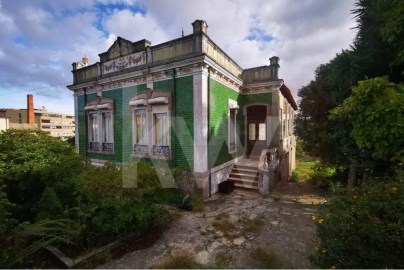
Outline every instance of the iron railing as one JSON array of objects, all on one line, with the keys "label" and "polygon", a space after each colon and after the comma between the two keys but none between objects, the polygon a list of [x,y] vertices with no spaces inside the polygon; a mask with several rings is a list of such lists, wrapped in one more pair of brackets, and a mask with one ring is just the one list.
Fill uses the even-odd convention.
[{"label": "iron railing", "polygon": [[134,155],[146,155],[150,152],[149,151],[148,145],[144,145],[136,144],[134,145],[132,150]]},{"label": "iron railing", "polygon": [[154,145],[152,150],[153,154],[154,155],[159,156],[163,156],[167,157],[170,156],[170,146],[156,145]]}]

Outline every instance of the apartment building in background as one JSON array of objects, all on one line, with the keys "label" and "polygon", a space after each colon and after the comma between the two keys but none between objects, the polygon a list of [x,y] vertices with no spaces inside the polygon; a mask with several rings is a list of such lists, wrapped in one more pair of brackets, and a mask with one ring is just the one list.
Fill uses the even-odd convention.
[{"label": "apartment building in background", "polygon": [[27,95],[27,109],[1,109],[5,114],[9,121],[9,129],[36,129],[44,131],[53,137],[57,137],[63,140],[70,138],[75,136],[75,122],[74,115],[53,112],[49,112],[45,107],[40,108],[34,108],[33,95]]}]

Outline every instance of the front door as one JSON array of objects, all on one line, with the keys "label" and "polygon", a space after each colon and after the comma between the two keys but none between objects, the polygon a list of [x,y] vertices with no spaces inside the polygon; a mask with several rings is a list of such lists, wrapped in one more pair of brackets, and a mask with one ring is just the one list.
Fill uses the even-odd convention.
[{"label": "front door", "polygon": [[260,105],[252,106],[247,108],[247,157],[259,157],[263,149],[267,147],[266,120],[266,106]]}]

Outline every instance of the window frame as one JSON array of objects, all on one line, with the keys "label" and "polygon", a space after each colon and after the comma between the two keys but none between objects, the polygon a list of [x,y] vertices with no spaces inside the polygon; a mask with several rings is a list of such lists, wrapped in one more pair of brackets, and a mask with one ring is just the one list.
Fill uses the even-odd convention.
[{"label": "window frame", "polygon": [[[168,91],[147,89],[147,90],[132,97],[129,102],[130,110],[132,113],[132,157],[137,158],[145,157],[155,159],[164,159],[168,160],[172,158],[171,151],[172,151],[171,134],[171,93]],[[146,135],[144,136],[147,144],[142,144],[144,145],[137,144],[138,138],[137,132],[136,111],[145,109],[146,128],[145,126]],[[165,124],[165,145],[157,145],[155,117],[156,114],[165,114],[166,123]]]},{"label": "window frame", "polygon": [[[237,122],[237,116],[239,108],[239,107],[236,100],[229,99],[228,102],[228,134],[227,139],[228,153],[232,154],[237,152]],[[232,115],[234,118],[233,124],[232,121]]]},{"label": "window frame", "polygon": [[[115,139],[114,135],[115,131],[114,120],[114,111],[113,100],[108,98],[103,98],[98,96],[95,100],[88,102],[84,109],[86,114],[87,120],[87,141],[88,143],[87,148],[87,152],[90,152],[106,154],[115,154]],[[95,133],[93,124],[94,122],[92,116],[96,115],[96,119],[97,129]],[[109,120],[107,123],[105,120],[105,115],[109,115]],[[107,125],[109,128],[107,129]],[[108,133],[106,133],[108,129]]]}]

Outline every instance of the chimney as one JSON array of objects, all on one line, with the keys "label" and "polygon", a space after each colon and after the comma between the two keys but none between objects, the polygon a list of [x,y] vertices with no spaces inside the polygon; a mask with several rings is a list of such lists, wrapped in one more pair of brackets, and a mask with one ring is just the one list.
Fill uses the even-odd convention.
[{"label": "chimney", "polygon": [[274,57],[269,58],[270,62],[270,67],[269,65],[271,77],[272,80],[278,80],[278,71],[280,67],[279,62],[280,58],[276,56],[272,56]]},{"label": "chimney", "polygon": [[198,33],[202,33],[200,32],[207,34],[207,30],[208,26],[206,22],[207,21],[199,20],[195,20],[192,24],[193,28],[193,32],[194,34]]},{"label": "chimney", "polygon": [[84,66],[87,66],[89,61],[88,57],[87,56],[83,56],[85,57],[82,57],[82,62]]},{"label": "chimney", "polygon": [[35,124],[34,106],[33,100],[33,96],[32,94],[28,94],[27,97],[27,123],[30,124]]}]

